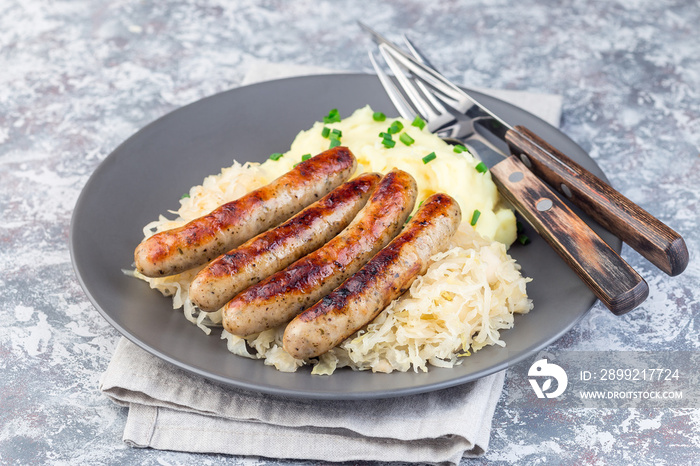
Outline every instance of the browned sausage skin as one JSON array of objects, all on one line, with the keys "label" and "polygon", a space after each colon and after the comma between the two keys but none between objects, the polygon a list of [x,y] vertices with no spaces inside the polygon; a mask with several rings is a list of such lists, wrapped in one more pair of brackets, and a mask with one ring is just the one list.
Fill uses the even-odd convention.
[{"label": "browned sausage skin", "polygon": [[376,173],[365,173],[343,184],[281,225],[271,230],[264,232],[235,249],[219,257],[198,273],[190,286],[189,295],[192,301],[201,309],[207,312],[212,312],[219,309],[238,293],[262,280],[322,246],[339,233],[351,222],[366,203],[377,186],[382,176]]},{"label": "browned sausage skin", "polygon": [[285,323],[329,293],[347,278],[358,270],[399,232],[413,208],[417,192],[416,184],[411,174],[395,169],[383,177],[369,201],[349,226],[324,246],[234,297],[223,309],[223,324],[225,329],[234,335],[247,336]]},{"label": "browned sausage skin", "polygon": [[285,329],[283,340],[284,349],[295,358],[304,359],[319,356],[334,347],[375,318],[379,312],[408,289],[418,275],[425,273],[431,256],[445,249],[461,221],[461,211],[457,202],[447,194],[435,194],[427,199],[403,231],[360,270],[327,296],[292,320]]},{"label": "browned sausage skin", "polygon": [[135,251],[136,269],[144,275],[151,277],[173,275],[206,263],[262,232],[282,222],[325,195],[349,178],[356,169],[357,161],[348,148],[340,146],[324,152],[301,163],[293,169],[265,186],[255,190],[234,201],[224,204],[205,216],[195,219],[181,227],[157,233],[140,243]]}]

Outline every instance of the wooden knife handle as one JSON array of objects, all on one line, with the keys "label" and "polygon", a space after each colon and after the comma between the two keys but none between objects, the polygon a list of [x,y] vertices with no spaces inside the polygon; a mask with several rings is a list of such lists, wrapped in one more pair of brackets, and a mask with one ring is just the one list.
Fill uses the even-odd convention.
[{"label": "wooden knife handle", "polygon": [[616,315],[621,315],[633,309],[643,302],[648,295],[648,286],[641,276],[633,269],[550,189],[515,156],[511,156],[491,168],[492,177],[500,192],[512,205],[568,264],[606,306]]},{"label": "wooden knife handle", "polygon": [[587,170],[553,147],[534,133],[523,126],[515,126],[516,131],[509,130],[506,135],[512,154],[520,156],[529,168],[552,187],[563,194],[601,225],[637,251],[648,260],[670,276],[678,275],[687,267],[689,256],[685,242],[680,235]]}]

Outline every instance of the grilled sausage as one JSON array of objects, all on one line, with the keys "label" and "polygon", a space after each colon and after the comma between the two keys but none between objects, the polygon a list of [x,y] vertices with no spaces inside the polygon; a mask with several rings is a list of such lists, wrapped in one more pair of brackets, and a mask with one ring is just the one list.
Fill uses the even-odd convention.
[{"label": "grilled sausage", "polygon": [[283,340],[284,349],[295,358],[304,359],[318,356],[333,348],[368,323],[393,300],[405,292],[418,275],[425,273],[430,257],[446,248],[449,240],[457,229],[461,219],[461,211],[457,202],[447,194],[435,194],[427,199],[402,232],[359,271],[331,293],[292,320],[285,329]]},{"label": "grilled sausage", "polygon": [[366,203],[379,182],[381,175],[374,173],[366,173],[340,186],[281,225],[271,230],[264,232],[235,249],[219,257],[198,273],[189,288],[189,297],[201,309],[207,312],[212,312],[219,309],[238,293],[291,264],[293,262],[317,249],[334,237],[348,225]]},{"label": "grilled sausage", "polygon": [[241,336],[247,336],[285,323],[329,293],[359,269],[399,232],[413,208],[417,192],[416,183],[411,174],[395,169],[383,177],[369,201],[347,228],[324,246],[234,297],[223,309],[223,325],[228,332]]},{"label": "grilled sausage", "polygon": [[293,169],[265,186],[251,192],[234,201],[224,204],[205,216],[195,219],[181,227],[157,233],[140,243],[135,251],[135,262],[137,270],[144,275],[151,277],[172,275],[206,263],[262,232],[286,220],[348,179],[356,170],[357,160],[347,147],[338,146],[299,164]]}]

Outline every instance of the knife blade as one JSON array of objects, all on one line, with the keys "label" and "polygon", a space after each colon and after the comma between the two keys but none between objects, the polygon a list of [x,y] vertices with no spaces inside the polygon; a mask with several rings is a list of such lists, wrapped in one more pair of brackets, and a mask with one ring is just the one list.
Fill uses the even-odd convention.
[{"label": "knife blade", "polygon": [[[446,97],[445,103],[470,119],[478,119],[478,126],[494,137],[506,143],[510,153],[495,150],[503,157],[516,156],[535,174],[585,212],[597,222],[634,249],[653,264],[670,276],[678,275],[687,267],[689,256],[685,242],[679,234],[590,172],[558,150],[527,128],[519,125],[513,126],[492,112],[472,95],[455,85],[430,66],[415,59],[393,43],[365,25],[361,24],[379,44],[383,44],[394,57],[417,77]],[[450,134],[461,139],[469,138],[470,134]],[[476,128],[477,124],[460,126],[462,128]]]}]

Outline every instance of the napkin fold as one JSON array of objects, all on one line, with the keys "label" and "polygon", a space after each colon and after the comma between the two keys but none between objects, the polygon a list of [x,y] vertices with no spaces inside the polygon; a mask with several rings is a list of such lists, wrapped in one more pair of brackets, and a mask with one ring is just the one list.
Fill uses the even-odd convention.
[{"label": "napkin fold", "polygon": [[[129,446],[201,453],[215,453],[324,461],[392,461],[457,465],[462,458],[482,455],[488,447],[492,418],[503,387],[504,372],[500,372],[468,384],[429,393],[389,399],[353,401],[326,401],[289,399],[222,386],[179,369],[148,353],[122,337],[107,369],[100,381],[100,390],[115,403],[129,408],[123,439]],[[555,126],[559,124],[562,100],[560,96],[512,91],[479,90],[521,107]],[[293,76],[333,72],[322,68],[253,62],[242,84]],[[391,377],[378,373],[376,377]]]},{"label": "napkin fold", "polygon": [[183,451],[326,461],[344,461],[363,460],[458,464],[463,455],[474,456],[482,454],[488,446],[491,420],[503,386],[504,372],[470,383],[444,390],[399,398],[359,401],[336,400],[328,401],[290,399],[224,387],[181,370],[151,355],[122,337],[100,384],[101,391],[116,403],[129,409],[123,440],[131,446]]}]

